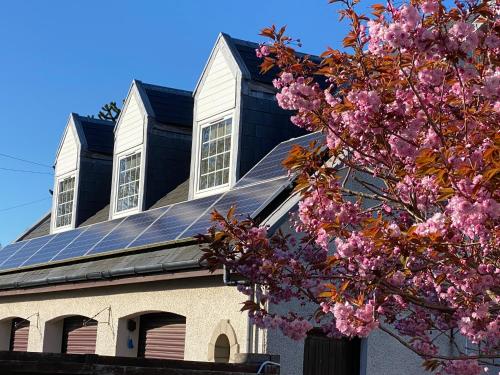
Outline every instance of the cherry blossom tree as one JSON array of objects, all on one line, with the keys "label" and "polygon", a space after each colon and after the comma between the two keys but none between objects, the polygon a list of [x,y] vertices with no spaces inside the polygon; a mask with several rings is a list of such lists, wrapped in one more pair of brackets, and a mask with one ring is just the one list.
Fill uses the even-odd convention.
[{"label": "cherry blossom tree", "polygon": [[[477,374],[499,357],[500,326],[499,309],[500,267],[499,263],[500,173],[500,5],[494,1],[458,0],[448,9],[441,1],[416,0],[400,5],[374,5],[370,16],[357,13],[356,0],[341,0],[340,16],[350,24],[350,31],[344,40],[345,51],[329,49],[321,55],[322,61],[295,53],[294,47],[301,42],[285,35],[285,29],[266,28],[261,33],[270,40],[255,52],[263,59],[263,72],[277,66],[280,72],[274,83],[280,108],[293,111],[291,119],[294,124],[311,132],[322,132],[324,141],[303,147],[294,146],[284,163],[292,175],[298,200],[298,210],[290,216],[291,225],[300,235],[268,232],[268,228],[255,221],[237,216],[237,207],[226,213],[213,212],[214,226],[201,239],[206,242],[204,260],[214,269],[222,264],[247,279],[253,286],[239,286],[241,293],[252,295],[255,284],[260,291],[243,306],[258,327],[277,328],[292,339],[303,339],[313,326],[320,326],[331,337],[365,337],[378,328],[423,358],[424,368],[443,374]],[[315,315],[305,317],[295,310],[281,315],[269,312],[269,304],[284,304],[291,301],[318,305]],[[452,350],[443,350],[443,342],[450,346]]]}]

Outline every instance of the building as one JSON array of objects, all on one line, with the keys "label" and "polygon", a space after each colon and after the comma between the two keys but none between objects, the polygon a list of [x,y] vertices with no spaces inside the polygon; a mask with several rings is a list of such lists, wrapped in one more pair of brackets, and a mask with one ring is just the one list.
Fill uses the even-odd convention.
[{"label": "building", "polygon": [[[240,215],[251,215],[273,228],[289,231],[287,216],[297,205],[298,197],[292,194],[292,182],[280,162],[294,143],[306,144],[319,135],[304,133],[289,122],[289,113],[280,109],[275,100],[271,74],[260,75],[255,50],[256,44],[220,34],[194,91],[190,92],[133,81],[116,124],[71,114],[56,154],[53,205],[49,213],[11,244],[0,250],[0,350],[16,350],[180,359],[202,361],[235,361],[239,353],[266,353],[279,355],[283,374],[315,373],[315,366],[328,358],[330,366],[341,366],[343,373],[381,374],[420,373],[419,360],[412,357],[396,369],[386,360],[387,356],[408,358],[400,346],[377,334],[362,342],[333,341],[313,332],[304,343],[293,342],[277,332],[259,330],[251,325],[246,314],[239,311],[243,297],[233,286],[225,285],[222,271],[211,274],[199,267],[200,249],[193,236],[206,230],[210,224],[209,212],[215,208],[225,213],[234,203]],[[318,357],[319,348],[327,348],[326,357]],[[271,306],[276,312],[285,306]]]}]

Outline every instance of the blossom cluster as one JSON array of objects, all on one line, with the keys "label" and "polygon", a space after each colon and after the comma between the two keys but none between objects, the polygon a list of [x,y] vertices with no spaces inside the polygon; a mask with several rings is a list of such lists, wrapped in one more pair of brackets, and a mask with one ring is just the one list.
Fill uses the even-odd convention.
[{"label": "blossom cluster", "polygon": [[[206,257],[234,269],[262,289],[248,309],[256,325],[266,328],[276,328],[294,339],[302,339],[314,325],[321,326],[328,336],[366,337],[375,329],[386,330],[423,358],[426,368],[445,374],[475,375],[480,373],[500,353],[500,328],[498,287],[500,283],[500,167],[500,65],[499,4],[477,0],[457,1],[451,10],[435,0],[418,0],[400,5],[375,6],[374,16],[369,19],[356,13],[353,2],[346,0],[342,15],[351,21],[351,32],[343,43],[354,52],[328,50],[324,53],[322,63],[316,65],[307,57],[296,56],[290,45],[291,39],[272,28],[263,34],[272,37],[272,46],[261,45],[255,53],[280,68],[281,72],[273,82],[279,107],[292,111],[291,121],[300,128],[324,133],[324,148],[302,148],[300,155],[291,153],[285,164],[293,170],[302,193],[297,212],[291,216],[291,227],[301,236],[295,237],[281,233],[271,234],[251,221],[236,222],[220,218],[212,233],[226,233],[225,241],[211,241]],[[317,304],[316,314],[306,316],[297,310],[281,316],[269,312],[269,305],[291,302]],[[328,162],[314,170],[303,160],[322,157]],[[435,337],[440,335],[453,344],[449,351]],[[461,349],[463,340],[474,348],[469,351]],[[249,288],[242,288],[247,295],[253,295]]]}]

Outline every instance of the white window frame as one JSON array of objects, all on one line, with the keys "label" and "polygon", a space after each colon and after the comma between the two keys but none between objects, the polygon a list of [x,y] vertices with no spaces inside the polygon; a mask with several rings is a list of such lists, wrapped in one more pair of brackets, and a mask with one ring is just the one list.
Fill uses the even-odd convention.
[{"label": "white window frame", "polygon": [[[233,168],[233,159],[235,156],[235,135],[236,131],[234,111],[208,119],[198,123],[198,128],[196,144],[197,144],[196,151],[196,161],[194,181],[194,196],[197,198],[211,195],[229,190],[232,183],[234,173]],[[203,129],[227,119],[231,119],[231,141],[229,161],[229,175],[227,183],[209,188],[200,190],[199,186],[201,170],[201,159],[202,139]]]},{"label": "white window frame", "polygon": [[[116,157],[116,162],[115,175],[113,199],[113,218],[117,218],[130,215],[130,214],[141,210],[142,205],[143,189],[144,167],[144,151],[142,145],[141,147],[130,150],[121,154]],[[139,174],[139,180],[138,201],[137,206],[123,210],[119,211],[118,208],[119,191],[120,179],[120,161],[124,159],[132,156],[140,153]]]},{"label": "white window frame", "polygon": [[[73,170],[73,172],[63,175],[56,177],[56,182],[55,191],[53,192],[54,196],[53,216],[54,218],[52,224],[52,232],[55,233],[65,231],[74,227],[76,212],[76,207],[78,188],[78,180],[77,175]],[[61,182],[70,178],[74,178],[73,194],[71,220],[69,224],[61,226],[57,226],[58,212],[59,201],[60,185]]]}]

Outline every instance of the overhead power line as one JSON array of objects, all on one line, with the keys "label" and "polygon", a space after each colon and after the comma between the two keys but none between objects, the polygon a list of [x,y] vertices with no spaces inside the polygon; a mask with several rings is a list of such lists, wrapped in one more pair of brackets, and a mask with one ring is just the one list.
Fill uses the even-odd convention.
[{"label": "overhead power line", "polygon": [[23,207],[34,204],[50,199],[50,197],[45,197],[45,198],[29,202],[13,206],[1,209],[0,208],[0,212],[4,212],[12,210]]},{"label": "overhead power line", "polygon": [[49,172],[37,171],[28,170],[20,169],[16,169],[10,168],[0,167],[0,171],[1,170],[12,172],[18,172],[36,174],[42,174],[51,175],[53,174]]},{"label": "overhead power line", "polygon": [[3,153],[0,153],[0,156],[23,162],[35,165],[46,167],[48,168],[52,168],[52,166],[45,164],[17,157]]}]

